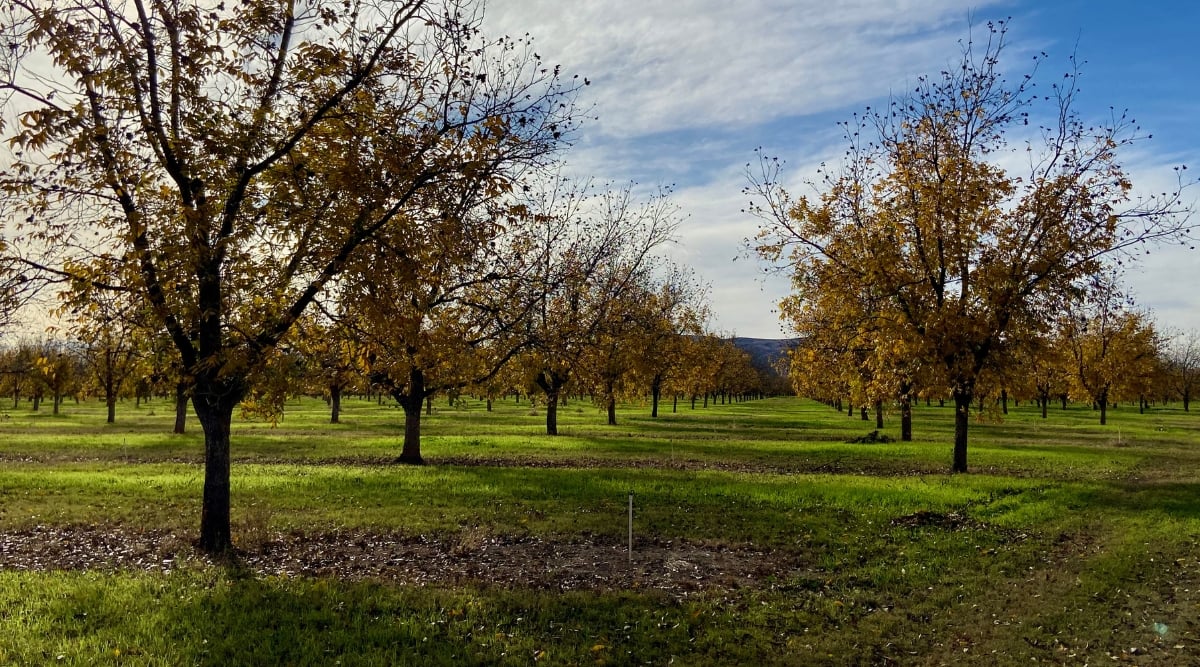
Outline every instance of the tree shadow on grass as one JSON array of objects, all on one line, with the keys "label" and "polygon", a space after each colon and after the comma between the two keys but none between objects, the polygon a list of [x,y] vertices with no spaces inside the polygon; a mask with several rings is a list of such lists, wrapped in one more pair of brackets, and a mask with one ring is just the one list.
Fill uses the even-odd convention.
[{"label": "tree shadow on grass", "polygon": [[1200,483],[1184,482],[1133,482],[1112,484],[1093,488],[1079,494],[1079,504],[1085,507],[1124,512],[1140,513],[1157,512],[1175,519],[1193,520],[1200,519]]}]

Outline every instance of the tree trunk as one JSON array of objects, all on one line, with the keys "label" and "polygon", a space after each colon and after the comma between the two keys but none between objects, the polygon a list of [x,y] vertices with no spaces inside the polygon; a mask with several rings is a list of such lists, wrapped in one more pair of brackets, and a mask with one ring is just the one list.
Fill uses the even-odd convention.
[{"label": "tree trunk", "polygon": [[899,400],[900,402],[901,427],[901,441],[906,442],[912,441],[912,408],[911,385],[906,382],[901,384]]},{"label": "tree trunk", "polygon": [[330,403],[331,413],[330,424],[339,424],[341,404],[341,397],[342,389],[341,385],[337,383],[332,383],[329,388],[330,392]]},{"label": "tree trunk", "polygon": [[426,396],[426,388],[424,383],[423,372],[418,368],[412,367],[410,371],[409,381],[404,394],[396,392],[393,396],[402,407],[405,415],[404,438],[401,455],[396,459],[397,463],[417,465],[423,465],[424,461],[421,452],[420,434],[421,422],[421,411],[423,402],[428,407],[430,396]]},{"label": "tree trunk", "polygon": [[651,418],[658,418],[658,410],[661,393],[662,383],[662,375],[655,375],[652,381],[651,390],[652,403]]},{"label": "tree trunk", "polygon": [[1062,410],[1067,410],[1068,404],[1068,395],[1064,393],[1060,395],[1061,405]]},{"label": "tree trunk", "polygon": [[610,396],[607,400],[607,425],[612,426],[617,426],[616,413],[616,403],[614,397]]},{"label": "tree trunk", "polygon": [[52,415],[59,415],[60,411],[60,406],[62,402],[62,395],[56,389],[53,396],[52,411]]},{"label": "tree trunk", "polygon": [[188,400],[186,384],[182,381],[176,383],[175,400],[175,421],[173,431],[176,435],[185,433],[186,420]]},{"label": "tree trunk", "polygon": [[1182,393],[1183,404],[1183,408],[1185,412],[1189,412],[1190,396],[1190,391],[1186,387]]},{"label": "tree trunk", "polygon": [[115,395],[106,396],[106,423],[111,424],[115,423],[115,413],[116,399]]},{"label": "tree trunk", "polygon": [[883,429],[884,425],[883,404],[882,400],[877,400],[874,405],[876,428],[879,429]]},{"label": "tree trunk", "polygon": [[546,420],[546,427],[547,435],[555,436],[558,435],[557,422],[557,411],[559,400],[559,391],[556,389],[547,393]]},{"label": "tree trunk", "polygon": [[1048,409],[1049,395],[1050,394],[1046,393],[1041,396],[1040,404],[1041,402],[1041,415],[1043,419],[1047,419],[1048,415]]},{"label": "tree trunk", "polygon": [[1008,413],[1008,395],[1006,389],[1001,389],[1001,398],[1002,414],[1007,415]]},{"label": "tree trunk", "polygon": [[854,415],[854,410],[855,410],[852,400],[851,402],[850,400],[849,405],[847,412],[847,416],[852,418]]},{"label": "tree trunk", "polygon": [[1100,425],[1107,425],[1107,410],[1108,406],[1107,395],[1107,391],[1105,391],[1100,394],[1097,401],[1100,414]]},{"label": "tree trunk", "polygon": [[955,405],[955,428],[953,462],[952,471],[958,473],[964,473],[968,471],[967,462],[968,429],[973,393],[972,388],[957,387],[952,391]]},{"label": "tree trunk", "polygon": [[230,523],[230,428],[233,410],[238,401],[227,392],[227,388],[215,383],[216,387],[197,384],[193,403],[205,437],[205,464],[199,548],[208,553],[223,553],[233,548]]},{"label": "tree trunk", "polygon": [[673,397],[672,413],[677,413],[678,400],[679,394],[674,392]]},{"label": "tree trunk", "polygon": [[486,411],[488,412],[492,412],[493,410],[493,399],[489,397],[489,398],[486,399]]},{"label": "tree trunk", "polygon": [[868,410],[865,405],[860,407],[860,421],[869,421]]}]

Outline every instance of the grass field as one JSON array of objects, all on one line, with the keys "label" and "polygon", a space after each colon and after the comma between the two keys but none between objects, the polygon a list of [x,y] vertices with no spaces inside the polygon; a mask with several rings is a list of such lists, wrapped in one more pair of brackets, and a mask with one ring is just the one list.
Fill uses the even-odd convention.
[{"label": "grass field", "polygon": [[[330,425],[324,403],[308,399],[291,403],[278,427],[236,422],[233,440],[235,562],[211,563],[190,548],[199,521],[202,439],[193,420],[186,435],[169,434],[173,413],[167,403],[119,407],[115,425],[105,425],[100,403],[67,404],[59,417],[18,407],[0,416],[0,664],[145,665],[388,664],[1200,664],[1200,416],[1166,408],[1112,411],[1106,428],[1086,406],[1052,411],[1047,421],[1031,405],[1013,409],[1003,422],[972,424],[971,474],[949,476],[952,409],[918,407],[913,443],[848,444],[874,425],[799,399],[772,399],[669,413],[651,421],[644,406],[627,406],[614,428],[590,404],[572,403],[560,412],[560,437],[542,436],[544,415],[527,403],[445,405],[424,420],[427,467],[393,466],[401,440],[401,411],[362,400],[346,400],[341,425]],[[629,493],[635,503],[634,552],[627,551]]]}]

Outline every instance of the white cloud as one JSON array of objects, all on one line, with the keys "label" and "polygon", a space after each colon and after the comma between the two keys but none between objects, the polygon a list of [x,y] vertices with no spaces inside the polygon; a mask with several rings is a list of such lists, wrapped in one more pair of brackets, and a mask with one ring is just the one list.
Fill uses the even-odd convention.
[{"label": "white cloud", "polygon": [[634,3],[623,1],[564,2],[560,0],[493,0],[488,7],[489,31],[533,35],[539,51],[550,62],[562,63],[568,72],[589,76],[603,134],[624,138],[675,129],[763,123],[782,116],[817,113],[881,95],[913,74],[943,65],[955,54],[954,43],[966,33],[967,15],[990,3],[937,0],[901,2],[872,0],[830,1],[756,0],[681,0]]}]

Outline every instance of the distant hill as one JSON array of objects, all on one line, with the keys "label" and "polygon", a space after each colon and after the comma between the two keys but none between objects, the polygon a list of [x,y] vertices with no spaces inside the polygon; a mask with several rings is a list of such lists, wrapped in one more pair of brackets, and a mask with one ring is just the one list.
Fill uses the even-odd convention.
[{"label": "distant hill", "polygon": [[780,376],[777,366],[778,361],[785,358],[788,350],[795,346],[799,339],[794,338],[788,339],[770,339],[739,337],[734,337],[733,342],[736,346],[749,354],[755,367],[769,375]]}]

